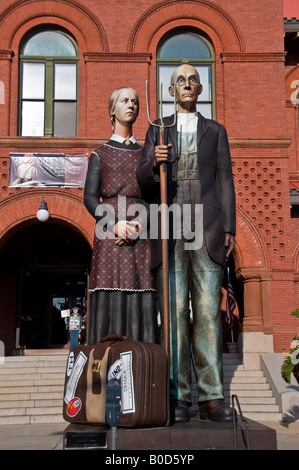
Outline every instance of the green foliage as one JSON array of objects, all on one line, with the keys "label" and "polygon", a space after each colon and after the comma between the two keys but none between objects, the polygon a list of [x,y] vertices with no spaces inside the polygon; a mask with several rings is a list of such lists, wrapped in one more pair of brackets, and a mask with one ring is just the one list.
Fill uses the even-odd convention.
[{"label": "green foliage", "polygon": [[[298,359],[299,355],[299,336],[294,335],[293,340],[298,342],[298,344],[293,346],[290,351],[290,355],[287,356],[282,364],[281,373],[282,378],[288,383],[290,383],[292,374],[293,374],[299,384],[299,364]],[[290,314],[298,318],[299,318],[299,307]]]},{"label": "green foliage", "polygon": [[299,318],[299,308],[298,308],[292,312],[291,315],[295,316]]},{"label": "green foliage", "polygon": [[284,361],[281,369],[281,373],[282,377],[286,382],[290,384],[291,380],[291,376],[294,368],[294,365],[291,360],[290,356],[287,356]]},{"label": "green foliage", "polygon": [[[299,362],[298,364],[296,360],[294,362],[294,358],[298,359],[297,358],[299,353],[299,345],[298,343],[295,347],[291,348],[290,353],[290,355],[286,357],[282,365],[281,372],[282,377],[286,382],[290,384],[291,380],[291,376],[293,373],[298,383],[299,383]],[[294,341],[298,341],[299,337],[295,335],[294,340]]]}]

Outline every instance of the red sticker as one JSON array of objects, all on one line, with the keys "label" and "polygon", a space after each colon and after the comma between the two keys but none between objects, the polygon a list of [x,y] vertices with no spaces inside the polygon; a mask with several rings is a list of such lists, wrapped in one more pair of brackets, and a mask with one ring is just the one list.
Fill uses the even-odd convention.
[{"label": "red sticker", "polygon": [[77,414],[80,410],[82,405],[80,398],[75,397],[67,404],[67,408],[66,410],[67,414],[69,417],[73,417],[77,415]]}]

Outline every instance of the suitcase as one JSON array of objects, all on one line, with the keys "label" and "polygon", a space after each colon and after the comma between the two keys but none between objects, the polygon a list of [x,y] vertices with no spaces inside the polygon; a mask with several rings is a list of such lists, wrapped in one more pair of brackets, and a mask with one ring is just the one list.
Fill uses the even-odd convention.
[{"label": "suitcase", "polygon": [[69,353],[65,378],[63,410],[63,416],[66,421],[78,424],[89,424],[106,425],[106,383],[112,378],[119,378],[121,385],[121,409],[119,427],[151,427],[167,425],[169,415],[168,392],[168,363],[165,351],[159,344],[137,342],[126,336],[118,335],[109,335],[96,344],[88,346],[77,346]]}]

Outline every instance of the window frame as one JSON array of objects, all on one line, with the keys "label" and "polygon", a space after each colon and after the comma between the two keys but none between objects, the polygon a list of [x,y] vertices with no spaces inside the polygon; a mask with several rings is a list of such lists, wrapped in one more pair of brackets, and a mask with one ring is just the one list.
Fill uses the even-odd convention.
[{"label": "window frame", "polygon": [[[158,117],[160,113],[160,67],[165,65],[169,66],[173,66],[174,69],[184,64],[189,64],[193,66],[208,65],[210,66],[211,74],[211,101],[204,101],[200,100],[200,95],[196,106],[200,108],[201,104],[211,104],[211,118],[216,119],[215,85],[215,52],[212,44],[201,32],[190,29],[182,29],[178,30],[172,31],[161,39],[157,48],[156,61],[157,65],[156,69],[157,91],[157,98],[156,103]],[[203,59],[181,58],[161,59],[159,56],[161,50],[166,41],[172,37],[181,34],[193,34],[203,41],[209,50],[211,57]],[[169,94],[169,103],[173,102]],[[164,100],[162,103],[168,103],[168,101]]]},{"label": "window frame", "polygon": [[[35,35],[41,32],[52,31],[65,35],[73,45],[77,56],[43,56],[19,54],[19,95],[18,118],[18,136],[22,136],[22,110],[24,101],[35,101],[44,103],[44,126],[43,137],[55,137],[54,132],[54,108],[55,102],[60,101],[71,102],[76,103],[76,107],[75,118],[76,122],[75,127],[75,136],[63,136],[66,137],[78,137],[78,107],[79,85],[78,80],[79,76],[78,63],[79,63],[78,48],[76,41],[74,39],[68,32],[58,28],[40,28],[36,29],[30,34],[23,38],[21,45],[20,50],[23,51],[28,41]],[[44,100],[31,98],[25,99],[23,97],[23,63],[42,63],[45,67],[44,90]],[[55,93],[55,64],[76,64],[76,72],[75,76],[76,80],[76,99],[72,100],[55,100],[54,91]]]}]

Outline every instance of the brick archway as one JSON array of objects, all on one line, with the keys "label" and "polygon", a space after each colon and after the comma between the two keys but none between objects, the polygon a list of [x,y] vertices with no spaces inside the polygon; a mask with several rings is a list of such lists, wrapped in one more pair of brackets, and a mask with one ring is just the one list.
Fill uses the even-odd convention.
[{"label": "brick archway", "polygon": [[234,255],[236,270],[246,267],[261,269],[269,269],[270,263],[268,252],[263,238],[253,221],[237,206],[237,226],[236,245],[234,251]]},{"label": "brick archway", "polygon": [[[97,16],[85,6],[75,0],[40,1],[28,0],[18,0],[7,7],[0,16],[0,23],[3,34],[1,38],[5,38],[6,44],[2,44],[1,47],[7,49],[13,48],[13,41],[19,34],[20,29],[27,23],[37,21],[37,25],[42,21],[48,23],[52,21],[57,22],[63,26],[63,22],[70,30],[70,25],[82,32],[87,50],[99,50],[106,52],[109,50],[108,41],[103,25]],[[57,3],[60,3],[59,16],[57,16]],[[14,16],[13,22],[7,21],[10,15]],[[10,27],[13,23],[13,28]]]},{"label": "brick archway", "polygon": [[127,48],[128,52],[148,52],[151,41],[156,32],[172,21],[184,21],[187,26],[191,23],[198,22],[205,25],[213,30],[217,36],[221,39],[223,51],[237,52],[241,52],[245,50],[245,41],[237,24],[233,18],[224,9],[210,1],[204,0],[182,0],[178,2],[177,0],[164,0],[150,7],[137,21],[131,31],[128,42]]},{"label": "brick archway", "polygon": [[0,47],[2,54],[7,60],[3,61],[2,78],[7,85],[7,101],[11,104],[7,109],[7,115],[1,116],[4,134],[12,136],[18,135],[18,107],[16,90],[19,90],[19,64],[18,57],[20,45],[24,35],[34,28],[42,26],[46,27],[49,25],[64,29],[73,35],[78,46],[78,80],[80,85],[78,91],[78,99],[80,103],[87,103],[79,107],[78,135],[86,135],[88,101],[87,90],[89,86],[89,67],[85,65],[84,53],[108,53],[109,47],[106,32],[100,20],[89,8],[74,0],[47,0],[43,1],[17,0],[0,13],[0,24],[2,33]]},{"label": "brick archway", "polygon": [[236,246],[233,252],[236,270],[236,276],[239,281],[243,283],[244,291],[244,311],[243,332],[261,332],[268,335],[272,334],[271,282],[271,273],[270,262],[268,252],[262,236],[252,220],[239,208],[237,208],[237,227]]},{"label": "brick archway", "polygon": [[83,204],[82,199],[70,191],[69,194],[60,192],[57,188],[49,189],[43,192],[31,190],[29,189],[27,193],[23,192],[3,201],[0,205],[0,250],[3,245],[11,233],[15,233],[18,229],[19,225],[36,219],[36,213],[40,206],[41,200],[43,195],[46,201],[51,220],[63,221],[68,224],[75,230],[81,234],[91,247],[93,245],[94,227],[94,220],[89,214]]},{"label": "brick archway", "polygon": [[[214,47],[216,68],[215,73],[215,78],[218,83],[223,83],[223,68],[221,64],[221,53],[228,52],[240,53],[245,51],[245,41],[238,25],[226,10],[211,1],[201,0],[170,0],[172,1],[163,0],[149,8],[138,18],[130,32],[127,45],[127,51],[130,53],[149,53],[152,55],[151,66],[148,66],[147,79],[149,82],[149,103],[150,109],[155,110],[156,106],[155,98],[156,94],[156,52],[160,41],[169,32],[184,28],[190,29],[204,35],[209,38]],[[217,113],[217,120],[224,123],[224,95],[221,91],[224,87],[220,87],[216,91]]]}]

